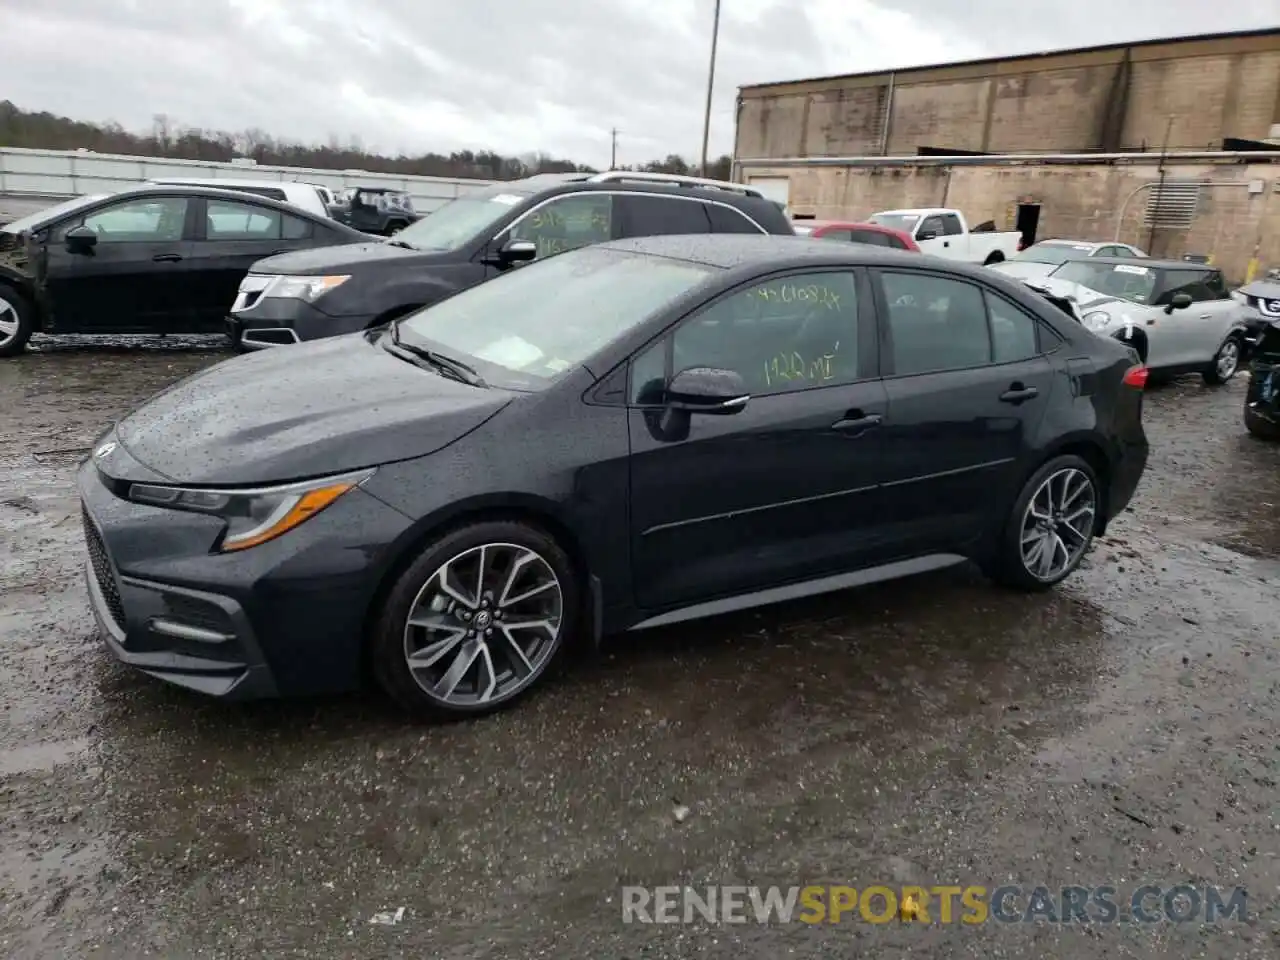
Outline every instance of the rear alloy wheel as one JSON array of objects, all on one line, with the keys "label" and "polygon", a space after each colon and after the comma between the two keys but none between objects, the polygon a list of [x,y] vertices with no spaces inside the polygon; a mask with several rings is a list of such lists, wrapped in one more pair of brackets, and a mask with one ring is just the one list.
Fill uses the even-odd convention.
[{"label": "rear alloy wheel", "polygon": [[23,297],[9,287],[0,285],[0,357],[13,356],[22,352],[33,330],[31,307]]},{"label": "rear alloy wheel", "polygon": [[1239,368],[1241,356],[1241,339],[1234,334],[1225,340],[1209,366],[1204,370],[1203,375],[1205,382],[1211,385],[1221,385],[1226,383],[1235,375]]},{"label": "rear alloy wheel", "polygon": [[375,669],[383,686],[400,704],[418,713],[473,715],[494,711],[514,701],[536,683],[559,653],[574,625],[578,594],[571,565],[556,543],[540,531],[516,523],[484,523],[458,530],[431,547],[395,584],[375,640]]},{"label": "rear alloy wheel", "polygon": [[1074,455],[1064,455],[1047,462],[1029,479],[1015,503],[1005,529],[996,578],[1012,586],[1030,590],[1043,590],[1060,582],[1076,569],[1092,542],[1101,502],[1096,475],[1087,462]]}]

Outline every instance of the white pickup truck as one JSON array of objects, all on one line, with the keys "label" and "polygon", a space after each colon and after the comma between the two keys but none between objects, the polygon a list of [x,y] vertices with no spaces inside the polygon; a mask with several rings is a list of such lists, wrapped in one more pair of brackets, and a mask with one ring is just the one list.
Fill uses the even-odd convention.
[{"label": "white pickup truck", "polygon": [[957,210],[942,208],[921,208],[883,211],[875,213],[869,218],[870,222],[901,231],[913,237],[922,252],[946,258],[987,265],[1009,259],[1019,251],[1022,236],[1018,231],[996,232],[985,223],[971,231],[964,215]]}]

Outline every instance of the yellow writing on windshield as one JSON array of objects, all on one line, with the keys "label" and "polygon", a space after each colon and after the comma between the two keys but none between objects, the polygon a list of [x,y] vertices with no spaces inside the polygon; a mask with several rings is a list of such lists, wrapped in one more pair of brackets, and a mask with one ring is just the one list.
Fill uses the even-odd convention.
[{"label": "yellow writing on windshield", "polygon": [[840,294],[823,285],[817,284],[802,284],[784,283],[758,287],[748,292],[748,298],[762,301],[766,303],[797,303],[818,306],[832,310],[840,310]]},{"label": "yellow writing on windshield", "polygon": [[589,208],[585,207],[571,208],[567,211],[552,207],[531,213],[523,225],[530,231],[535,231],[566,227],[571,228],[590,228],[608,233],[610,229],[610,218],[606,210],[600,207]]},{"label": "yellow writing on windshield", "polygon": [[764,362],[765,386],[799,381],[807,383],[820,383],[833,379],[832,363],[838,352],[839,342],[837,341],[830,352],[816,357],[806,358],[796,351],[782,352]]}]

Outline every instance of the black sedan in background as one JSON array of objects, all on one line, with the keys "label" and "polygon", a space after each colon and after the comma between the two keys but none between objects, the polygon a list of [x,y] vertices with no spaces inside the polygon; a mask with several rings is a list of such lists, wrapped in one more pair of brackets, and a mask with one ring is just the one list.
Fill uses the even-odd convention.
[{"label": "black sedan in background", "polygon": [[283,203],[241,193],[201,187],[152,186],[112,194],[79,197],[0,227],[0,358],[20,353],[33,332],[92,334],[217,333],[223,330],[224,318],[249,267],[259,259],[278,254],[371,239],[365,233]]},{"label": "black sedan in background", "polygon": [[206,694],[242,698],[354,688],[365,665],[394,699],[414,711],[477,715],[514,701],[579,641],[907,575],[973,559],[998,581],[1033,591],[1061,582],[1135,491],[1148,455],[1141,417],[1145,371],[1130,348],[1092,334],[1027,288],[984,269],[882,248],[746,235],[632,239],[566,252],[468,289],[384,328],[228,360],[171,387],[103,435],[79,473],[92,605],[108,646],[121,661]]}]

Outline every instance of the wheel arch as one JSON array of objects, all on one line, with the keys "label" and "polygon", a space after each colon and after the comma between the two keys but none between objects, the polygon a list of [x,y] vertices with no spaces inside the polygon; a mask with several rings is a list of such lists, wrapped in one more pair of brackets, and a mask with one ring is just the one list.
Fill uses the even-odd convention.
[{"label": "wheel arch", "polygon": [[530,494],[487,494],[457,502],[424,518],[403,534],[390,550],[388,559],[379,572],[377,585],[364,613],[362,646],[366,661],[369,648],[368,640],[381,607],[396,581],[431,542],[459,528],[485,522],[516,522],[532,527],[551,537],[565,553],[580,580],[583,608],[579,613],[585,628],[582,636],[594,647],[600,643],[603,603],[601,586],[589,563],[583,540],[553,501]]}]

